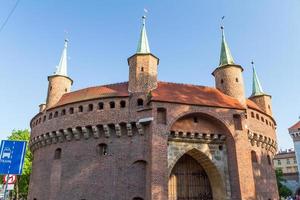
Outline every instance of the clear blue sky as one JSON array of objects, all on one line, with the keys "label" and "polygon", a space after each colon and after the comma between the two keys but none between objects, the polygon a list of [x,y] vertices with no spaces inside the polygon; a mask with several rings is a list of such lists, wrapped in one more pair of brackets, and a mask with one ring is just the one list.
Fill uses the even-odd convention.
[{"label": "clear blue sky", "polygon": [[[227,39],[236,63],[240,64],[245,68],[244,77],[248,97],[251,92],[251,82],[252,78],[250,62],[253,58],[264,90],[273,96],[273,108],[275,117],[278,123],[277,134],[280,148],[292,148],[292,142],[286,129],[297,121],[300,114],[300,91],[299,87],[300,67],[300,1],[296,0],[283,1],[279,0],[254,0],[250,1],[232,0],[205,1],[194,0],[176,1],[172,0],[154,1],[139,0],[70,1],[53,0],[45,1],[22,0],[5,28],[0,34],[0,90],[1,94],[0,139],[4,139],[14,129],[21,129],[28,128],[30,119],[38,112],[38,105],[45,101],[47,88],[47,76],[53,73],[59,61],[66,29],[69,33],[69,74],[74,80],[73,90],[91,86],[124,81],[128,80],[128,68],[126,59],[135,52],[141,25],[141,18],[144,8],[149,9],[147,24],[148,35],[152,52],[161,59],[159,67],[159,80],[214,86],[214,80],[211,73],[218,64],[220,48],[220,18],[225,15],[225,28]],[[2,23],[15,3],[15,0],[0,1],[0,23]]]}]

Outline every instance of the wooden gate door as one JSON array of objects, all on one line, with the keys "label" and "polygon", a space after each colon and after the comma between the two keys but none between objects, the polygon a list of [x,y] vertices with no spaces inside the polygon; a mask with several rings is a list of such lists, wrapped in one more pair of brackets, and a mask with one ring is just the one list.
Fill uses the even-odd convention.
[{"label": "wooden gate door", "polygon": [[210,183],[207,175],[205,171],[199,163],[193,158],[185,153],[178,161],[172,170],[169,180],[168,186],[169,188],[169,200],[213,200]]}]

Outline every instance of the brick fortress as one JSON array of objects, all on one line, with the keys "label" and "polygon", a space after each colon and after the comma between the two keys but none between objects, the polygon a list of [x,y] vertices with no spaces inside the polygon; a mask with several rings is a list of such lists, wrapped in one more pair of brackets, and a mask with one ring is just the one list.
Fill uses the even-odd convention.
[{"label": "brick fortress", "polygon": [[31,136],[29,145],[34,157],[29,189],[28,200],[185,200],[189,199],[198,200],[278,200],[278,195],[275,175],[272,165],[272,159],[277,149],[276,136],[276,122],[272,116],[271,97],[263,91],[253,65],[253,93],[248,99],[244,93],[243,67],[234,62],[224,35],[224,28],[222,27],[221,51],[219,64],[212,73],[215,80],[215,88],[195,85],[157,81],[159,59],[150,52],[145,25],[145,17],[143,17],[142,29],[136,53],[128,58],[129,72],[128,82],[92,87],[71,92],[72,79],[67,75],[67,40],[65,45],[57,71],[48,77],[49,84],[46,104],[41,104],[39,112],[31,121]]}]

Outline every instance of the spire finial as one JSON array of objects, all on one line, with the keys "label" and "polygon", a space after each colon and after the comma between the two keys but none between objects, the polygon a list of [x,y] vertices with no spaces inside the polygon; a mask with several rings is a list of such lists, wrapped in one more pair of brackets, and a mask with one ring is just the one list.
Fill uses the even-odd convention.
[{"label": "spire finial", "polygon": [[150,53],[150,49],[147,36],[146,29],[146,13],[148,12],[147,9],[144,9],[144,15],[142,17],[142,29],[140,34],[140,38],[138,43],[137,52],[136,52],[137,54]]},{"label": "spire finial", "polygon": [[57,65],[57,71],[56,69],[55,75],[58,75],[67,76],[67,51],[68,43],[68,39],[65,39],[64,42],[64,47],[60,60],[58,67]]},{"label": "spire finial", "polygon": [[231,64],[235,64],[229,48],[225,38],[225,34],[223,22],[225,18],[225,16],[224,15],[221,19],[221,29],[222,35],[221,50],[219,66]]},{"label": "spire finial", "polygon": [[266,93],[264,93],[258,77],[256,71],[253,59],[251,62],[251,63],[253,71],[253,84],[252,93],[251,97],[252,96],[264,95]]}]

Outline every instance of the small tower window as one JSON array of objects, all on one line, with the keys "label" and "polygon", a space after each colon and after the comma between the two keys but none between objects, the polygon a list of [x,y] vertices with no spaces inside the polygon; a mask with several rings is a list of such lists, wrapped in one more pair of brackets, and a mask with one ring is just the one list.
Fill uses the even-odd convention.
[{"label": "small tower window", "polygon": [[198,123],[198,118],[196,117],[193,118],[194,123]]},{"label": "small tower window", "polygon": [[256,119],[258,119],[259,121],[260,117],[259,119],[259,114],[256,114]]},{"label": "small tower window", "polygon": [[108,144],[102,143],[98,145],[98,154],[101,156],[106,156],[108,154],[108,150],[107,145]]},{"label": "small tower window", "polygon": [[55,151],[54,158],[56,160],[61,158],[61,154],[62,152],[61,148],[57,148]]},{"label": "small tower window", "polygon": [[167,110],[164,108],[157,108],[157,123],[162,124],[166,124],[167,122]]},{"label": "small tower window", "polygon": [[88,109],[88,111],[93,111],[93,104],[89,104]]},{"label": "small tower window", "polygon": [[111,101],[113,102],[108,103],[110,104],[110,108],[113,108],[111,109],[115,108],[115,102]]},{"label": "small tower window", "polygon": [[137,105],[139,106],[143,106],[144,102],[143,104],[143,99],[139,98],[137,101]]},{"label": "small tower window", "polygon": [[251,112],[251,117],[254,118],[255,116],[254,112]]},{"label": "small tower window", "polygon": [[69,110],[69,114],[73,114],[74,112],[74,108],[72,106]]},{"label": "small tower window", "polygon": [[43,122],[47,121],[46,120],[46,116],[43,117]]},{"label": "small tower window", "polygon": [[51,119],[52,119],[53,115],[54,114],[50,113],[48,118]]},{"label": "small tower window", "polygon": [[54,115],[54,118],[57,118],[58,116],[58,111],[56,111]]},{"label": "small tower window", "polygon": [[255,151],[251,151],[251,157],[252,163],[257,163],[258,161],[257,160],[257,156]]},{"label": "small tower window", "polygon": [[66,110],[64,108],[61,112],[62,117],[64,115],[66,115]]},{"label": "small tower window", "polygon": [[78,109],[79,112],[83,112],[83,106],[79,106]]},{"label": "small tower window", "polygon": [[221,78],[221,84],[225,83],[224,82],[223,78],[222,80]]},{"label": "small tower window", "polygon": [[268,125],[268,120],[266,118],[265,123],[266,121],[266,125]]},{"label": "small tower window", "polygon": [[239,80],[240,79],[236,78],[236,82],[239,82]]},{"label": "small tower window", "polygon": [[65,88],[65,92],[67,92],[67,88]]},{"label": "small tower window", "polygon": [[269,165],[272,165],[272,161],[270,156],[268,154],[267,156],[267,160]]},{"label": "small tower window", "polygon": [[234,114],[233,117],[234,122],[234,126],[236,130],[244,130],[242,129],[242,125],[241,116],[238,114]]},{"label": "small tower window", "polygon": [[144,67],[141,67],[141,72],[144,72]]},{"label": "small tower window", "polygon": [[50,91],[52,91],[52,86],[50,86]]},{"label": "small tower window", "polygon": [[103,110],[104,106],[103,102],[99,102],[98,104],[98,108],[99,110]]},{"label": "small tower window", "polygon": [[126,106],[126,101],[122,100],[121,102],[120,100],[120,106],[121,108],[125,108]]},{"label": "small tower window", "polygon": [[261,117],[261,121],[264,122],[265,121],[263,117]]}]

